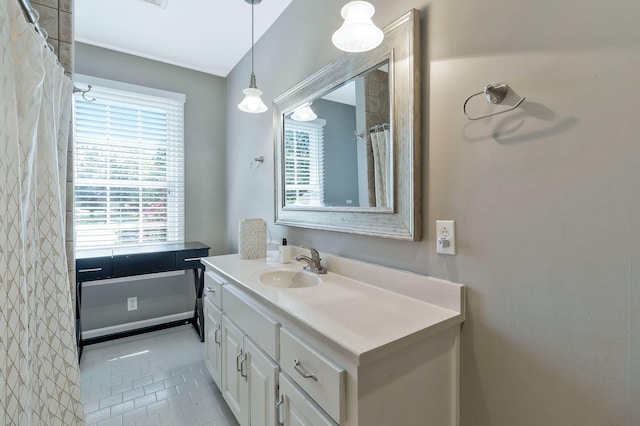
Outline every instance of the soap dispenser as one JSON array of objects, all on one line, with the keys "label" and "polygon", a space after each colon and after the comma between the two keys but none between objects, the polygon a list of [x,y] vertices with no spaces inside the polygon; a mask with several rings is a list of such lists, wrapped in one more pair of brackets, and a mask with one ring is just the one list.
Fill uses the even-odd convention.
[{"label": "soap dispenser", "polygon": [[290,262],[291,258],[291,250],[290,246],[287,245],[287,239],[283,237],[279,250],[279,262],[284,264]]}]

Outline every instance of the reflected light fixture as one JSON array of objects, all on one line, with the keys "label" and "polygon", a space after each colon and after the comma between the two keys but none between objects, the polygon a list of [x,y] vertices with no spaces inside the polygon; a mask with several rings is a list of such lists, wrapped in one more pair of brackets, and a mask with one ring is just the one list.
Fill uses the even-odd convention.
[{"label": "reflected light fixture", "polygon": [[341,11],[341,15],[345,20],[342,26],[333,34],[332,39],[333,44],[341,50],[348,52],[362,52],[370,50],[380,45],[385,37],[383,31],[374,24],[371,19],[375,12],[374,6],[370,3],[366,1],[351,1],[344,6]]},{"label": "reflected light fixture", "polygon": [[250,113],[259,113],[267,111],[267,107],[261,99],[262,91],[257,88],[255,75],[254,72],[254,5],[259,3],[263,0],[244,0],[251,5],[251,37],[252,41],[251,46],[251,69],[250,84],[248,88],[243,90],[245,97],[239,105],[238,103],[238,108],[242,111]]},{"label": "reflected light fixture", "polygon": [[296,121],[310,121],[314,120],[318,117],[311,108],[312,103],[308,102],[295,109],[290,118]]}]

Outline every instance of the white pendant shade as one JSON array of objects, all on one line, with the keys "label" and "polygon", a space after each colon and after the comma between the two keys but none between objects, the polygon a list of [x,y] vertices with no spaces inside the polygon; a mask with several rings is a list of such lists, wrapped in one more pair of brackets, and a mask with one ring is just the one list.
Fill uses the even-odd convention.
[{"label": "white pendant shade", "polygon": [[311,108],[311,103],[305,103],[299,107],[292,113],[291,118],[296,121],[310,121],[314,120],[318,117]]},{"label": "white pendant shade", "polygon": [[254,72],[254,5],[259,4],[262,0],[244,0],[251,5],[251,69],[250,84],[248,88],[243,90],[245,97],[238,105],[238,107],[241,111],[249,113],[261,113],[267,111],[268,109],[261,98],[263,92],[257,88],[255,75]]},{"label": "white pendant shade", "polygon": [[342,8],[341,14],[345,21],[341,27],[333,34],[332,39],[333,44],[340,49],[347,52],[362,52],[370,50],[380,45],[384,38],[384,34],[382,30],[375,26],[371,19],[375,11],[374,6],[366,1],[351,1]]},{"label": "white pendant shade", "polygon": [[251,113],[261,113],[267,111],[267,107],[261,99],[262,91],[256,88],[249,88],[242,90],[245,96],[241,103],[237,105],[241,111]]}]

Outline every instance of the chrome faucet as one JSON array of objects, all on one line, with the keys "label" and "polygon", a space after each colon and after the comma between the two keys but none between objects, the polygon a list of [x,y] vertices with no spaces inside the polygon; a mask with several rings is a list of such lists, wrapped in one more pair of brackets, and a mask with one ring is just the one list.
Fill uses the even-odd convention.
[{"label": "chrome faucet", "polygon": [[310,251],[311,257],[303,255],[299,255],[295,257],[296,261],[303,262],[307,264],[303,269],[319,274],[327,274],[327,269],[321,265],[321,259],[317,250],[311,248]]}]

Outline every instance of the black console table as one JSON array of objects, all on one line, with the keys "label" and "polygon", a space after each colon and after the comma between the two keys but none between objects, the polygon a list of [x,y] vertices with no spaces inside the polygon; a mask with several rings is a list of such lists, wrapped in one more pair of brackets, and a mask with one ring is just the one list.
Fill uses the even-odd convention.
[{"label": "black console table", "polygon": [[[207,257],[210,247],[198,242],[176,243],[139,247],[83,250],[76,253],[76,338],[79,358],[85,345],[168,327],[190,323],[195,327],[202,341],[204,341],[204,318],[202,301],[204,281],[204,267],[200,261],[201,257]],[[82,295],[82,283],[90,281],[181,270],[192,270],[194,275],[194,282],[196,294],[193,317],[187,320],[113,334],[106,336],[89,339],[82,339],[81,311]]]}]

